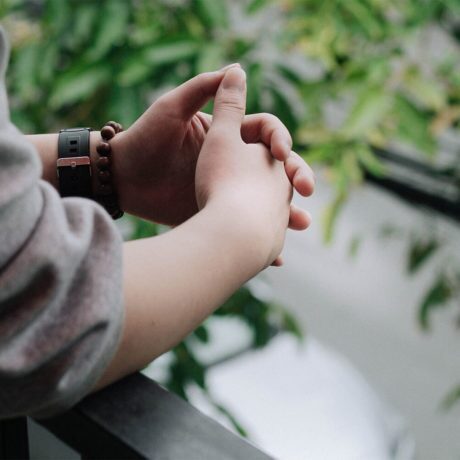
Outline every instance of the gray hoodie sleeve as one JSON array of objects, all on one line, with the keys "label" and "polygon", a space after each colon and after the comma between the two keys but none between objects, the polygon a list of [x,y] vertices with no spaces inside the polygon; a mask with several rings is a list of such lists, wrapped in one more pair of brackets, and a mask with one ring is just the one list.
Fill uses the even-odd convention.
[{"label": "gray hoodie sleeve", "polygon": [[101,375],[115,352],[121,332],[122,321],[121,260],[121,238],[109,216],[99,205],[88,200],[76,198],[61,199],[52,187],[40,179],[41,167],[38,155],[20,132],[10,123],[4,79],[9,47],[0,26],[0,419],[26,414],[41,417],[52,415],[71,406],[88,393]]}]

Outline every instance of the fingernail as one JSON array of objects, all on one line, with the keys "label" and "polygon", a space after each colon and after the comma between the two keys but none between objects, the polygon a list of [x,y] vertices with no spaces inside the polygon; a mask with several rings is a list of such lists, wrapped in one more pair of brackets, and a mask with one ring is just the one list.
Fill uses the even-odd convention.
[{"label": "fingernail", "polygon": [[224,89],[235,89],[242,92],[245,90],[246,82],[246,74],[241,67],[233,67],[227,71],[223,80],[222,83]]},{"label": "fingernail", "polygon": [[219,72],[224,72],[231,68],[236,67],[240,67],[242,66],[238,63],[234,63],[227,65],[219,70]]}]

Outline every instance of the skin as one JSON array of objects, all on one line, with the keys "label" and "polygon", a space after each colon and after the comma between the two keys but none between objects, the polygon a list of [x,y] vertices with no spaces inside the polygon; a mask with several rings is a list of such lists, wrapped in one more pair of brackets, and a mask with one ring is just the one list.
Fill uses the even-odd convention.
[{"label": "skin", "polygon": [[[116,354],[95,389],[100,388],[145,366],[183,339],[245,282],[272,263],[278,266],[287,228],[304,229],[309,225],[309,215],[291,205],[293,187],[303,195],[309,195],[313,192],[314,179],[311,170],[291,149],[292,142],[289,133],[277,118],[266,114],[245,116],[246,83],[245,74],[239,66],[233,66],[223,71],[199,75],[159,99],[125,133],[117,135],[112,141],[113,162],[112,169],[123,209],[138,216],[175,226],[173,230],[160,236],[124,243],[124,297],[125,317],[122,338]],[[40,153],[43,163],[43,177],[55,185],[56,135],[30,136]],[[215,98],[213,118],[197,112],[211,97]],[[94,145],[100,134],[92,133],[92,154],[95,158]]]},{"label": "skin", "polygon": [[[126,131],[119,134],[111,141],[113,156],[112,171],[122,209],[131,214],[157,222],[173,226],[179,225],[198,211],[195,195],[195,173],[197,160],[212,121],[212,116],[199,111],[215,94],[227,71],[240,65],[235,64],[219,71],[201,74],[161,97]],[[292,137],[279,119],[270,114],[255,114],[245,116],[241,125],[241,138],[246,143],[263,142],[271,151],[274,158],[284,162],[286,174],[298,193],[304,196],[310,196],[314,188],[314,175],[311,169],[292,149]],[[56,174],[57,134],[27,136],[39,152],[43,165],[43,178],[58,188]],[[309,214],[292,206],[290,228],[305,229],[310,219]],[[91,155],[93,160],[97,159],[95,148],[101,136],[94,131],[91,135]]]}]

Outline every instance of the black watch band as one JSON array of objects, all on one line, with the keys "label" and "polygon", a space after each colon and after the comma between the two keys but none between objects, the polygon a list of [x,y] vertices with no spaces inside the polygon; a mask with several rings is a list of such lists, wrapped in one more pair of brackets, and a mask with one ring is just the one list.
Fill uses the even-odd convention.
[{"label": "black watch band", "polygon": [[74,128],[70,129],[64,129],[59,132],[58,143],[58,149],[57,172],[59,180],[60,195],[63,197],[75,196],[89,198],[93,198],[92,188],[90,154],[90,136],[91,128]]}]

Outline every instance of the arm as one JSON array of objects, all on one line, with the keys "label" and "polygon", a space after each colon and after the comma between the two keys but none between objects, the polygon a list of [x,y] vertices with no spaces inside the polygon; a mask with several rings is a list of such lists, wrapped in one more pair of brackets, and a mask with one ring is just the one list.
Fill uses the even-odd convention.
[{"label": "arm", "polygon": [[173,347],[192,331],[240,286],[264,268],[264,248],[253,243],[261,236],[255,232],[255,226],[248,224],[250,218],[242,204],[233,199],[225,203],[211,203],[184,224],[161,236],[124,243],[124,291],[125,321],[123,338],[117,354],[99,383],[98,388],[144,367],[154,359]]},{"label": "arm", "polygon": [[[239,136],[246,94],[231,85],[219,91],[215,104],[215,120],[201,152],[196,172],[197,202],[201,211],[183,224],[164,235],[125,244],[124,289],[126,317],[122,341],[117,353],[96,388],[100,388],[123,376],[143,367],[176,344],[219,306],[237,288],[275,260],[282,248],[289,219],[289,204],[293,193],[281,163],[273,160],[262,145],[246,145]],[[238,70],[226,76],[223,83],[241,86],[244,73]]]}]

